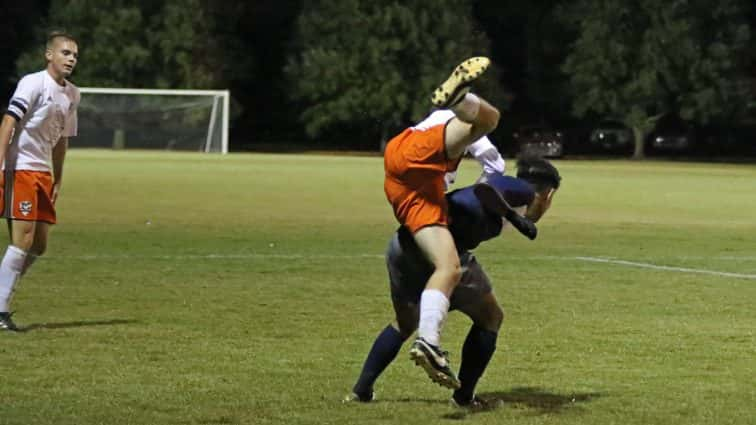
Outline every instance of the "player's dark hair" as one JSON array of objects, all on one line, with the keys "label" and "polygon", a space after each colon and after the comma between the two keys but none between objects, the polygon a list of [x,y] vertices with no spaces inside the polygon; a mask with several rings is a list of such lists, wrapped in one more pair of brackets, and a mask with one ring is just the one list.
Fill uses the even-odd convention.
[{"label": "player's dark hair", "polygon": [[45,48],[50,49],[57,38],[62,38],[73,42],[78,45],[77,39],[69,33],[62,31],[57,30],[51,32],[47,35]]},{"label": "player's dark hair", "polygon": [[561,182],[561,177],[557,169],[547,160],[540,157],[534,157],[533,156],[520,158],[517,162],[517,178],[525,180],[535,187],[537,192],[550,189],[558,189]]}]

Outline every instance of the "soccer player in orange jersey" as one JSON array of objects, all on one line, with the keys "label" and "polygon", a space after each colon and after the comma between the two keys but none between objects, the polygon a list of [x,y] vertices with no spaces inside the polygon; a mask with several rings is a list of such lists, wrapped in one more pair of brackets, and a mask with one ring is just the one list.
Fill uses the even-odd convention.
[{"label": "soccer player in orange jersey", "polygon": [[[458,378],[461,384],[451,396],[455,405],[473,408],[486,408],[488,403],[475,395],[475,389],[496,349],[499,331],[504,315],[489,278],[475,257],[474,251],[480,244],[498,237],[510,223],[507,212],[501,209],[504,201],[517,212],[533,222],[540,220],[551,207],[553,198],[561,183],[559,171],[548,161],[540,158],[522,158],[518,161],[517,178],[496,173],[488,174],[485,170],[478,183],[446,194],[449,205],[449,230],[453,237],[464,272],[450,299],[450,309],[462,312],[473,321],[463,346]],[[401,225],[391,238],[386,253],[386,263],[390,285],[390,293],[395,315],[393,322],[385,327],[374,340],[352,392],[342,401],[347,402],[370,402],[374,400],[374,385],[390,363],[394,360],[404,343],[418,328],[419,303],[427,281],[434,268],[424,256],[407,227]]]},{"label": "soccer player in orange jersey", "polygon": [[49,226],[56,223],[55,203],[60,192],[63,173],[63,165],[69,138],[77,134],[77,109],[80,99],[79,89],[67,80],[78,62],[78,43],[70,34],[55,32],[48,37],[45,51],[46,69],[24,76],[19,82],[0,125],[0,162],[3,166],[3,174],[0,178],[0,205],[3,217],[7,218],[10,235],[10,242],[0,263],[0,330],[14,331],[19,330],[11,318],[10,305],[15,286],[37,257],[44,253],[47,245]]},{"label": "soccer player in orange jersey", "polygon": [[422,367],[433,381],[450,388],[458,388],[460,384],[440,346],[440,332],[449,310],[449,299],[461,276],[460,260],[451,234],[448,229],[448,208],[445,196],[445,173],[455,170],[467,147],[496,128],[500,115],[498,110],[487,102],[470,92],[470,84],[490,66],[490,59],[483,57],[473,57],[462,62],[434,92],[431,103],[438,108],[451,110],[455,116],[442,123],[430,125],[421,124],[407,129],[388,142],[384,155],[385,178],[384,189],[398,222],[409,230],[420,249],[434,267],[421,296],[418,335],[410,351],[411,358]]}]

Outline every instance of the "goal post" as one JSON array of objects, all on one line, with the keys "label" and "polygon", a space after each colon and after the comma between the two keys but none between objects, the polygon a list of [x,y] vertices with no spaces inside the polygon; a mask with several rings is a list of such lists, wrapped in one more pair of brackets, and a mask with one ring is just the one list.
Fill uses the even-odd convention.
[{"label": "goal post", "polygon": [[225,90],[133,89],[121,88],[81,87],[81,102],[78,110],[79,134],[72,144],[73,147],[97,147],[119,149],[154,149],[228,153],[228,142],[230,99],[230,92]]}]

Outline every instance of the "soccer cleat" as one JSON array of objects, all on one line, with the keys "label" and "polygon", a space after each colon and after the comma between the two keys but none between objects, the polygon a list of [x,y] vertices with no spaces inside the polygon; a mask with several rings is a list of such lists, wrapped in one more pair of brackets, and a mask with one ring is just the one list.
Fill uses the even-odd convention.
[{"label": "soccer cleat", "polygon": [[454,407],[477,411],[489,410],[495,408],[495,403],[491,403],[474,395],[472,399],[466,400],[459,400],[453,396],[450,401],[450,402]]},{"label": "soccer cleat", "polygon": [[471,82],[478,78],[490,66],[490,60],[486,57],[474,57],[466,60],[456,67],[452,73],[434,92],[431,100],[433,105],[443,109],[447,109],[459,103],[470,89]]},{"label": "soccer cleat", "polygon": [[410,349],[410,358],[414,361],[416,365],[421,366],[432,380],[442,386],[452,389],[458,389],[461,385],[457,377],[449,366],[448,353],[440,350],[440,348],[430,344],[422,338],[417,338]]},{"label": "soccer cleat", "polygon": [[371,391],[369,394],[360,394],[353,392],[344,397],[342,403],[346,404],[353,403],[368,403],[373,401],[375,397],[375,393]]},{"label": "soccer cleat", "polygon": [[0,312],[0,331],[4,330],[9,331],[19,331],[19,329],[15,323],[13,322],[12,317],[13,313],[5,312]]}]

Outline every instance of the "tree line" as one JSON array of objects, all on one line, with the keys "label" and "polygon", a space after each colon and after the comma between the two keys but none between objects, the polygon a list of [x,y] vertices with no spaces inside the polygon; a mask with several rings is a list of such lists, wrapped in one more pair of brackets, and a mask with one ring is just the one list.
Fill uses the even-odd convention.
[{"label": "tree line", "polygon": [[755,20],[753,6],[746,0],[601,0],[504,2],[496,1],[436,0],[432,4],[419,0],[263,0],[252,2],[196,0],[53,0],[32,2],[42,13],[21,18],[30,28],[14,60],[15,72],[5,72],[10,80],[41,67],[43,38],[50,29],[65,29],[79,38],[81,58],[73,80],[81,86],[152,88],[230,89],[233,97],[232,148],[241,149],[264,145],[272,147],[375,149],[392,134],[428,112],[430,92],[458,61],[473,55],[489,55],[496,65],[477,90],[504,111],[503,126],[493,137],[505,144],[513,126],[535,120],[569,123],[611,117],[633,129],[637,156],[643,156],[643,139],[661,116],[672,113],[699,124],[740,122],[746,116],[748,103],[753,98],[754,50],[750,45]]}]

